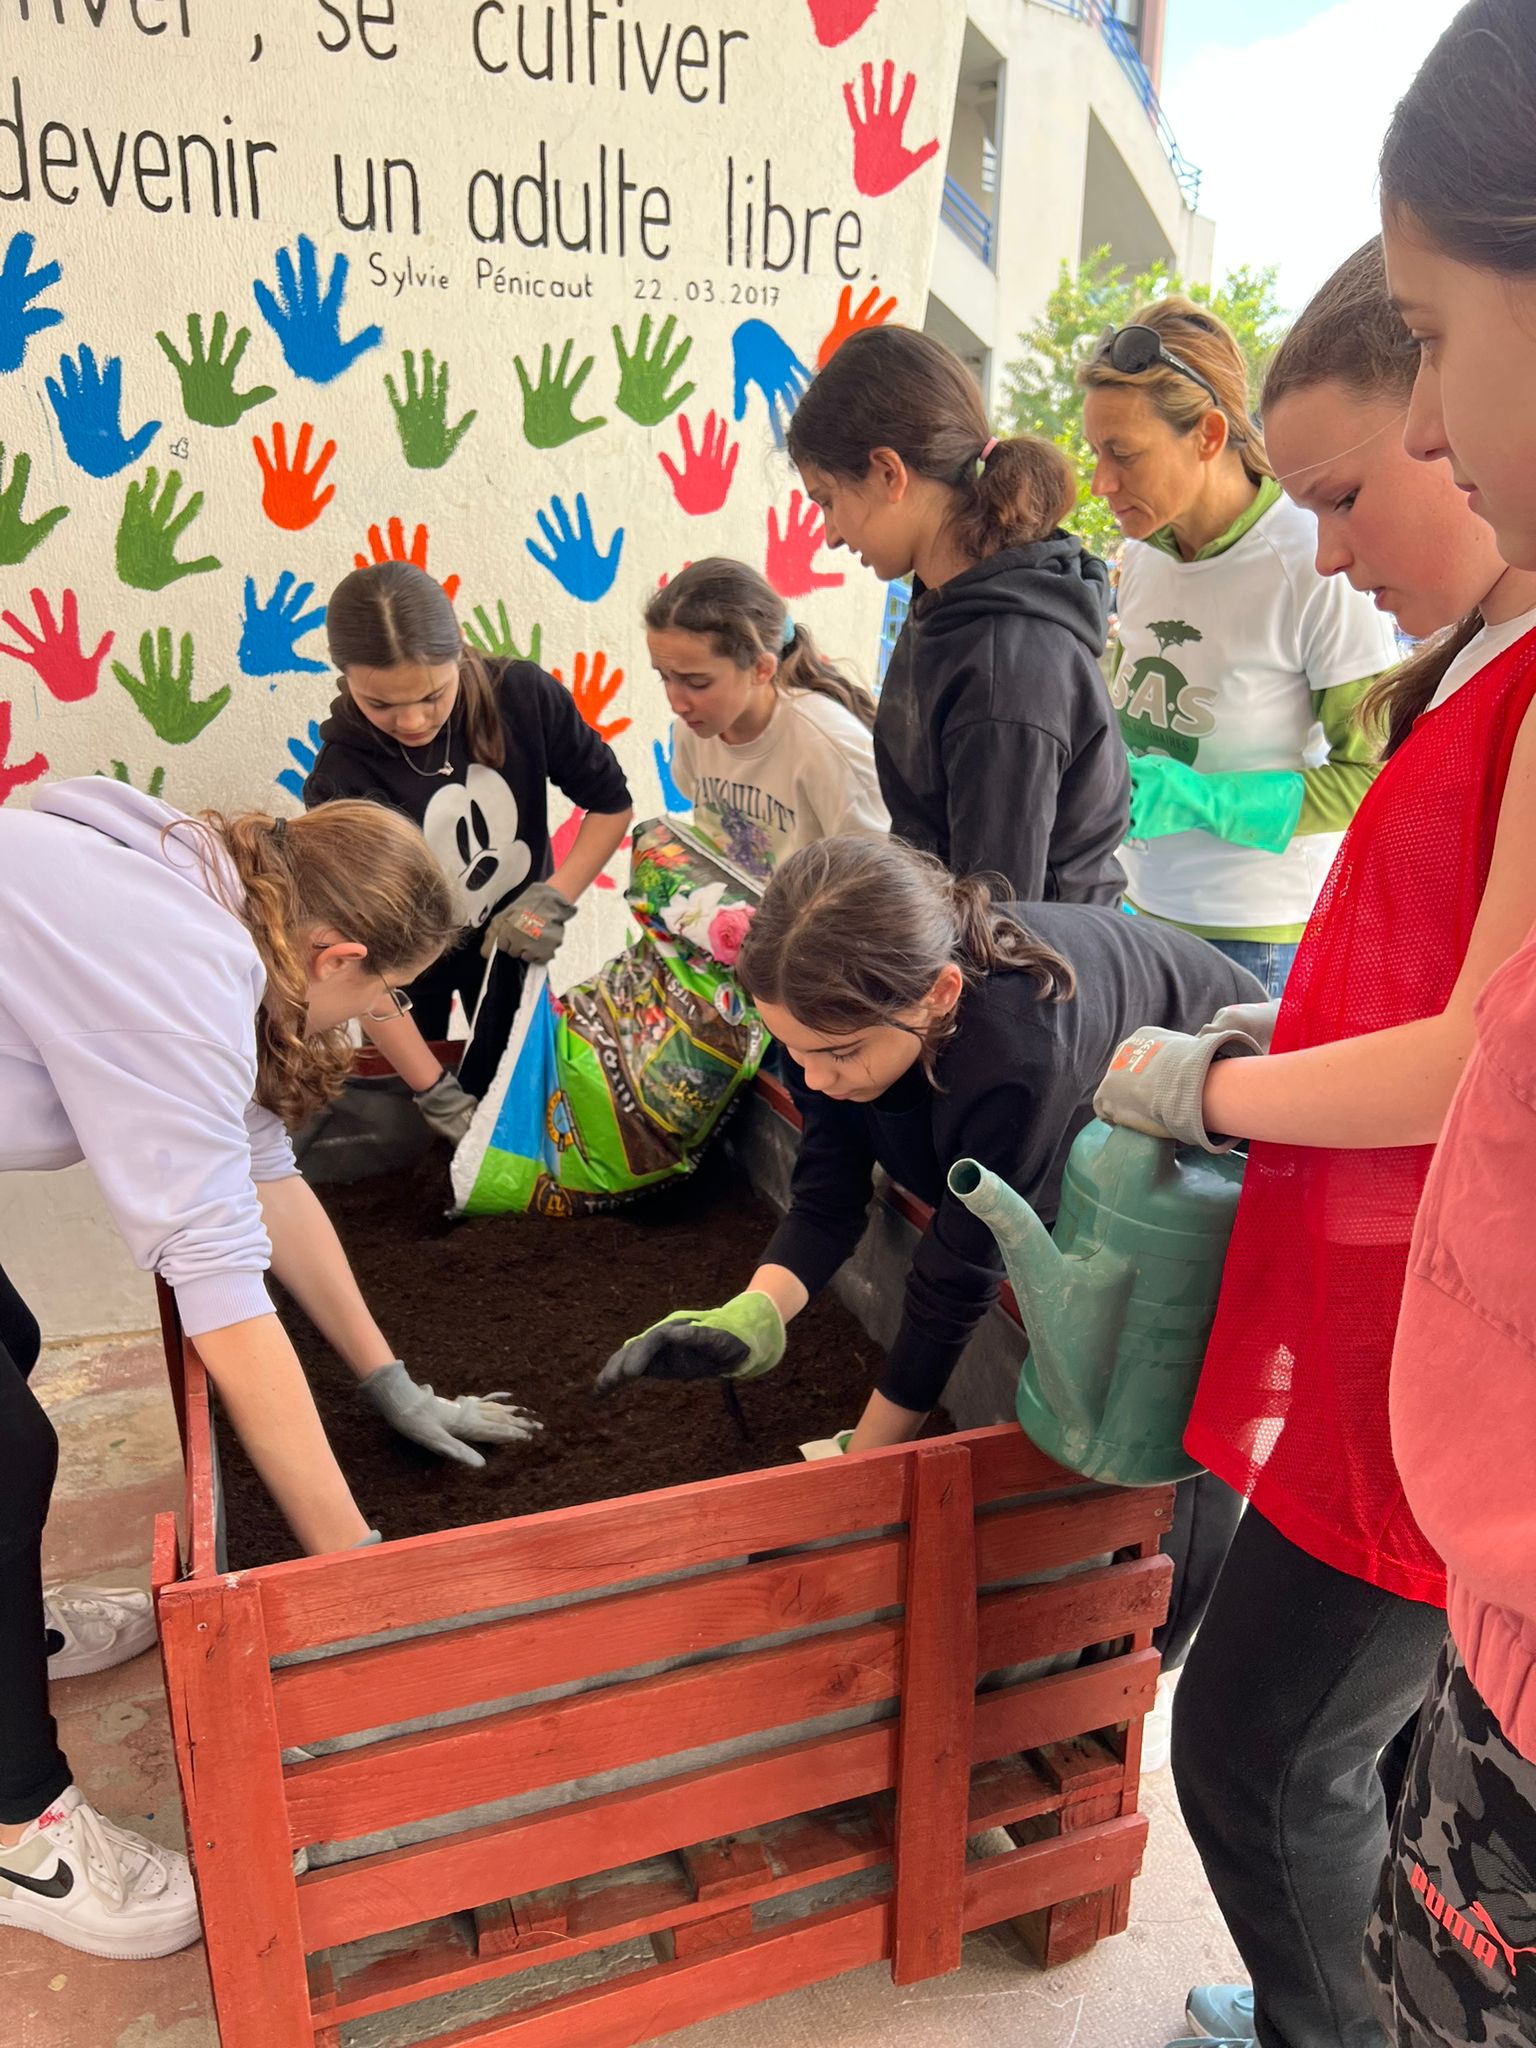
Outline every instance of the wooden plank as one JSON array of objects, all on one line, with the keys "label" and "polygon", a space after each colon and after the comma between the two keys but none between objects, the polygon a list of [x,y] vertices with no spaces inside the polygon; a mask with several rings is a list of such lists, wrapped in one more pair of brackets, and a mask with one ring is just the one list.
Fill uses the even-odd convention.
[{"label": "wooden plank", "polygon": [[1056,1809],[1060,1803],[1060,1790],[1023,1759],[1006,1759],[978,1767],[972,1774],[966,1834],[974,1836]]},{"label": "wooden plank", "polygon": [[198,1885],[222,2048],[308,2048],[312,2033],[311,2009],[293,1875],[259,1596],[255,1589],[230,1577],[201,1585],[168,1586],[159,1597],[159,1624],[188,1838]]},{"label": "wooden plank", "polygon": [[155,1280],[157,1311],[174,1413],[184,1461],[187,1445],[185,1409],[182,1329],[174,1292],[157,1273]]},{"label": "wooden plank", "polygon": [[659,1952],[665,1957],[668,1946],[673,1957],[680,1960],[730,1947],[750,1937],[754,1926],[751,1906],[717,1912],[709,1917],[697,1920],[682,1920],[663,1938],[665,1945]]},{"label": "wooden plank", "polygon": [[1165,1616],[1172,1575],[1172,1561],[1161,1557],[1133,1560],[1028,1587],[983,1596],[978,1609],[977,1676],[1027,1661],[1115,1641]]},{"label": "wooden plank", "polygon": [[973,1762],[984,1763],[1067,1739],[1082,1732],[1117,1725],[1133,1713],[1145,1713],[1153,1695],[1160,1662],[1155,1652],[1136,1652],[1073,1671],[1047,1676],[977,1696]]},{"label": "wooden plank", "polygon": [[[1125,1770],[1121,1798],[1121,1814],[1133,1813],[1138,1809],[1145,1719],[1138,1715],[1131,1718],[1126,1725],[1122,1745]],[[1130,1906],[1130,1884],[1126,1882],[1116,1887],[1108,1930],[1110,1934],[1123,1933],[1129,1924]],[[1139,1651],[1152,1647],[1153,1631],[1150,1625],[1133,1634],[1132,1647]],[[1149,1540],[1140,1547],[1142,1559],[1159,1554],[1156,1543]]]},{"label": "wooden plank", "polygon": [[1148,1830],[1147,1816],[1136,1814],[1116,1818],[1081,1832],[1037,1842],[971,1866],[967,1879],[966,1927],[968,1932],[1047,1908],[1057,1899],[1130,1882],[1141,1866]]},{"label": "wooden plank", "polygon": [[175,1518],[173,1514],[166,1512],[154,1516],[150,1584],[151,1596],[157,1599],[163,1588],[178,1581],[181,1575],[180,1553]]},{"label": "wooden plank", "polygon": [[939,1442],[923,1445],[917,1453],[909,1537],[906,1621],[896,1805],[892,1977],[904,1986],[960,1967],[966,1829],[969,1796],[971,1735],[977,1655],[976,1570],[970,1452],[962,1445]]},{"label": "wooden plank", "polygon": [[596,1598],[570,1606],[294,1665],[273,1674],[282,1745],[292,1747],[376,1726],[382,1713],[397,1722],[568,1683],[654,1661],[899,1605],[904,1593],[905,1541],[895,1537],[807,1552],[646,1589]]},{"label": "wooden plank", "polygon": [[734,1894],[754,1891],[772,1875],[767,1850],[756,1832],[715,1838],[686,1847],[680,1853],[696,1899],[704,1902],[725,1900]]},{"label": "wooden plank", "polygon": [[1162,1536],[1171,1525],[1171,1490],[1092,1489],[1074,1499],[1035,1503],[982,1515],[977,1522],[978,1583],[983,1586],[1081,1562]]},{"label": "wooden plank", "polygon": [[210,1389],[205,1367],[191,1340],[184,1338],[182,1378],[186,1433],[185,1476],[185,1544],[190,1578],[209,1578],[217,1572],[217,1505],[214,1472],[213,1422]]}]

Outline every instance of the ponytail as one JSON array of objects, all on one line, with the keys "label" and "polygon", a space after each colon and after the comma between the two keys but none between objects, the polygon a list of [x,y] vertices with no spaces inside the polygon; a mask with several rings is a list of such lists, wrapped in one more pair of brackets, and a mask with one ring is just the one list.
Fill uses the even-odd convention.
[{"label": "ponytail", "polygon": [[962,484],[960,501],[951,515],[949,529],[961,550],[977,561],[1008,548],[1026,546],[1044,539],[1062,527],[1077,500],[1076,480],[1068,457],[1055,445],[1030,435],[993,441],[989,451]]},{"label": "ponytail", "polygon": [[1418,718],[1425,712],[1453,662],[1485,627],[1481,611],[1475,608],[1460,621],[1420,644],[1405,661],[1379,678],[1368,691],[1360,704],[1359,717],[1367,731],[1384,732],[1382,760],[1390,759],[1405,742]]},{"label": "ponytail", "polygon": [[351,666],[388,669],[407,664],[430,665],[456,661],[466,743],[471,759],[499,771],[505,764],[505,741],[492,679],[479,652],[465,643],[451,604],[441,586],[427,572],[409,562],[389,561],[353,570],[334,588],[325,611],[330,656],[342,672],[344,715],[366,731],[378,732],[354,706],[344,672]]}]

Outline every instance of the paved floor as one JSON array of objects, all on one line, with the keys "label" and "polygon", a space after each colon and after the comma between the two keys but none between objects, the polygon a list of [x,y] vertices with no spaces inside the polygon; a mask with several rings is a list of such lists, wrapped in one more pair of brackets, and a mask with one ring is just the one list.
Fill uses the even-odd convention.
[{"label": "paved floor", "polygon": [[[1037,2048],[1157,2048],[1182,2031],[1182,2002],[1189,1984],[1233,1977],[1237,1964],[1178,1815],[1168,1774],[1147,1780],[1144,1803],[1153,1818],[1147,1867],[1135,1890],[1130,1931],[1076,1963],[1042,1976],[1026,1964],[1006,1930],[971,1938],[960,1973],[911,1990],[895,1992],[884,1969],[874,1968],[672,2037],[679,2048],[935,2048],[993,2048],[999,2036]],[[146,1583],[153,1515],[178,1503],[175,1433],[157,1343],[119,1342],[51,1351],[34,1381],[60,1432],[63,1459],[49,1538],[48,1575]],[[0,2005],[17,2048],[218,2048],[202,1948],[156,1964],[98,1962],[33,1936],[0,1932]],[[55,1702],[65,1745],[84,1788],[107,1813],[167,1843],[182,1843],[181,1821],[158,1662],[148,1655],[131,1665],[58,1688]]]}]

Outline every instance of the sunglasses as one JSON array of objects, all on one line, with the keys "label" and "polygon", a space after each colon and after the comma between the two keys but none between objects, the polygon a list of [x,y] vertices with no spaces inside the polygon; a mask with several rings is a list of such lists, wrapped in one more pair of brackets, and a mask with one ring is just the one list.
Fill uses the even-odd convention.
[{"label": "sunglasses", "polygon": [[1101,338],[1098,352],[1116,371],[1126,375],[1141,375],[1158,366],[1169,368],[1195,383],[1207,393],[1218,410],[1226,410],[1213,385],[1202,375],[1165,347],[1157,330],[1147,325],[1133,324],[1118,329],[1106,328]]}]

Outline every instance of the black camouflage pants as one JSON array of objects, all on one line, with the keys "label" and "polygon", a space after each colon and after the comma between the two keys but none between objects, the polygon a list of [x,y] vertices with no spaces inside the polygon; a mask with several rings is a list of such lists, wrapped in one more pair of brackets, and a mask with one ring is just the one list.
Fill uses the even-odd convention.
[{"label": "black camouflage pants", "polygon": [[1393,2048],[1530,2048],[1536,2041],[1536,1766],[1513,1748],[1472,1684],[1449,1636],[1424,1706],[1365,1950],[1367,1977],[1380,1989],[1383,2019]]}]

